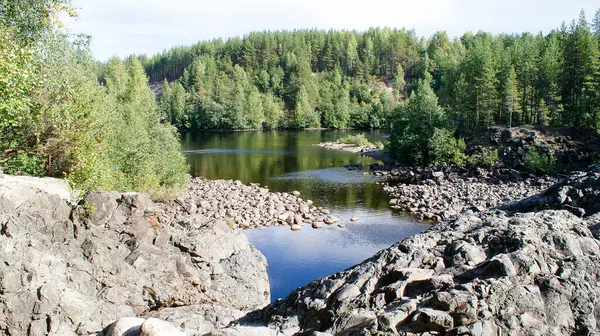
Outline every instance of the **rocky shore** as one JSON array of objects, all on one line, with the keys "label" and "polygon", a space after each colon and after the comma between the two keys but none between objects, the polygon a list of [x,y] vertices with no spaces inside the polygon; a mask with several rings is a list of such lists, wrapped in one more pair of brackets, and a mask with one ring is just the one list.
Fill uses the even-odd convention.
[{"label": "rocky shore", "polygon": [[363,146],[358,146],[351,144],[347,144],[336,142],[324,142],[316,144],[318,145],[316,146],[327,149],[343,151],[347,152],[360,154],[366,156],[372,157],[379,160],[382,160],[384,156],[384,150],[373,145]]},{"label": "rocky shore", "polygon": [[[153,317],[169,321],[177,328],[184,328],[188,335],[203,335],[224,327],[249,312],[270,303],[270,292],[265,259],[239,230],[234,230],[222,219],[209,218],[197,213],[190,213],[178,203],[155,203],[141,193],[97,192],[88,194],[81,202],[73,203],[66,183],[62,180],[5,176],[0,179],[0,335],[95,335],[114,321],[124,317]],[[139,335],[136,333],[118,333],[133,328],[150,332],[142,335],[177,335],[173,332],[151,334],[150,330],[165,330],[165,326],[152,319],[142,328],[140,319],[123,321],[120,328],[107,328],[105,336]]]},{"label": "rocky shore", "polygon": [[[597,320],[600,268],[600,213],[600,164],[584,172],[575,174],[542,193],[508,205],[500,210],[464,214],[435,226],[426,232],[404,240],[346,271],[315,281],[295,291],[289,296],[252,315],[248,320],[258,320],[286,335],[518,335],[593,335],[600,331]],[[523,212],[544,209],[567,209]]]},{"label": "rocky shore", "polygon": [[512,169],[497,169],[491,172],[481,168],[468,169],[456,166],[443,164],[422,168],[400,167],[390,168],[377,165],[372,165],[375,175],[387,177],[396,184],[383,186],[384,190],[391,196],[390,205],[393,209],[398,209],[415,214],[419,219],[439,222],[465,212],[481,212],[505,203],[534,195],[556,182],[556,177],[546,176],[524,175]]},{"label": "rocky shore", "polygon": [[329,210],[313,206],[313,201],[300,198],[300,193],[296,191],[289,193],[270,192],[268,188],[262,187],[256,184],[245,185],[239,181],[229,180],[208,180],[200,178],[195,178],[190,181],[185,197],[176,201],[190,214],[200,214],[209,218],[224,219],[231,227],[248,228],[255,228],[268,227],[272,225],[289,226],[293,230],[301,230],[306,224],[316,229],[321,228],[326,224],[330,225],[340,222],[339,218],[331,214]]},{"label": "rocky shore", "polygon": [[[469,210],[433,226],[427,231],[404,240],[345,271],[311,282],[271,305],[266,261],[233,223],[222,216],[221,206],[201,207],[209,192],[210,181],[194,180],[181,200],[159,204],[138,193],[92,192],[76,203],[62,180],[4,176],[0,180],[0,335],[94,335],[103,336],[224,335],[322,335],[533,335],[598,334],[600,259],[600,163],[582,172],[574,173],[535,195],[490,209]],[[295,195],[271,194],[255,185],[244,186],[234,181],[217,181],[213,192],[225,193],[220,203],[237,204],[255,201],[254,207],[276,208],[275,195],[284,205],[310,206]],[[493,175],[481,176],[481,181],[498,179]],[[253,221],[259,228],[261,224],[262,214]],[[254,194],[243,198],[236,190]],[[444,179],[453,180],[452,175],[444,173]],[[245,213],[245,207],[233,210]],[[292,214],[296,208],[285,209]]]}]

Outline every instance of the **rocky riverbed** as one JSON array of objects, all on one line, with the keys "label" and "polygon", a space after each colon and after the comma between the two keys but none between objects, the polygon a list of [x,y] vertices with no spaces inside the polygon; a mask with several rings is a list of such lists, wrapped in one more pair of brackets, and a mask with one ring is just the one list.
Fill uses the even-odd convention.
[{"label": "rocky riverbed", "polygon": [[[295,291],[288,297],[253,315],[249,320],[259,320],[285,335],[299,334],[314,335],[569,335],[577,334],[592,335],[600,332],[597,320],[600,268],[600,229],[600,164],[584,172],[575,174],[538,195],[508,205],[504,209],[465,214],[435,226],[426,232],[400,242],[358,265],[343,272],[317,280]],[[520,212],[542,209],[568,209],[531,212]]]},{"label": "rocky riverbed", "polygon": [[419,219],[430,220],[439,222],[465,212],[481,212],[505,203],[534,195],[556,182],[556,178],[549,176],[522,175],[517,171],[509,169],[498,169],[492,172],[479,168],[471,170],[451,165],[441,165],[422,168],[399,167],[388,169],[382,169],[378,166],[374,166],[376,175],[388,177],[398,183],[394,185],[384,185],[384,190],[389,193],[392,198],[389,205],[393,208],[403,210],[415,214]]},{"label": "rocky riverbed", "polygon": [[[404,240],[347,270],[315,281],[294,291],[286,298],[269,304],[269,285],[264,258],[231,223],[217,216],[204,216],[198,209],[207,181],[192,182],[187,196],[171,203],[155,203],[140,193],[93,192],[75,204],[63,180],[6,176],[0,180],[0,335],[101,335],[105,336],[222,335],[380,335],[594,335],[600,332],[598,321],[600,285],[600,169],[600,163],[582,172],[575,173],[535,195],[480,212],[465,212],[431,227],[428,231]],[[240,185],[233,180],[222,185]]]},{"label": "rocky riverbed", "polygon": [[330,225],[340,222],[340,218],[335,216],[327,209],[315,207],[311,200],[303,200],[297,190],[290,193],[270,192],[268,188],[255,184],[245,185],[239,181],[229,180],[208,180],[200,178],[190,180],[185,196],[177,201],[190,214],[201,214],[209,218],[224,219],[231,227],[248,228],[255,228],[268,227],[272,225],[289,226],[293,230],[301,230],[306,224],[316,229],[321,228],[326,224]]}]

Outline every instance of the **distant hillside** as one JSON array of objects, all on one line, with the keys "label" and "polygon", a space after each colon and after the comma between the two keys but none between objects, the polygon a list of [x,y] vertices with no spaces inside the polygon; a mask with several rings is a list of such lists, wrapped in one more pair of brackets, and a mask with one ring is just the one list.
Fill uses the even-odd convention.
[{"label": "distant hillside", "polygon": [[289,128],[323,127],[330,128],[380,128],[390,125],[392,112],[401,101],[417,88],[419,80],[424,80],[432,87],[449,122],[461,132],[495,124],[574,126],[578,128],[597,128],[600,112],[600,11],[590,24],[583,14],[568,27],[564,25],[548,34],[494,35],[485,32],[467,33],[456,39],[450,39],[445,32],[438,32],[426,39],[416,36],[414,32],[402,29],[374,28],[364,32],[308,30],[252,33],[241,38],[206,41],[192,46],[175,48],[150,58],[142,55],[141,60],[152,82],[169,81],[164,87],[161,104],[165,117],[179,127],[200,129]]}]

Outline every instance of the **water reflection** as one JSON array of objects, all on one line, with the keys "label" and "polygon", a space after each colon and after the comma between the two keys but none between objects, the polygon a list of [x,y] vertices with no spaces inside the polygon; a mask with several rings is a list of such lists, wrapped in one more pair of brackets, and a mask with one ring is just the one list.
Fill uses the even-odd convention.
[{"label": "water reflection", "polygon": [[[245,231],[249,239],[267,258],[273,299],[286,296],[290,291],[319,277],[341,271],[369,257],[378,251],[388,247],[399,240],[424,230],[428,227],[401,213],[389,211],[389,198],[377,183],[380,179],[359,171],[350,171],[341,167],[348,163],[366,166],[377,161],[357,154],[324,149],[314,146],[318,142],[331,141],[352,132],[342,131],[280,131],[276,132],[240,132],[226,133],[192,132],[183,134],[183,149],[194,176],[200,176],[211,179],[238,179],[245,183],[258,183],[275,191],[289,192],[299,190],[303,199],[311,199],[316,205],[330,209],[346,227],[342,229],[336,225],[317,230],[308,226],[296,233],[285,227],[273,227],[263,230],[251,230]],[[382,140],[383,134],[366,134],[373,141]],[[352,216],[360,217],[355,224],[349,221]]]},{"label": "water reflection", "polygon": [[283,298],[292,290],[313,280],[348,268],[397,242],[401,238],[415,234],[424,230],[429,226],[406,218],[402,221],[395,220],[390,216],[359,211],[354,213],[360,217],[359,222],[351,223],[345,218],[341,221],[347,226],[342,229],[335,225],[316,230],[306,226],[301,231],[293,232],[287,227],[273,227],[263,230],[251,230],[245,231],[249,239],[266,257],[269,263],[268,271],[271,284],[272,299]]}]

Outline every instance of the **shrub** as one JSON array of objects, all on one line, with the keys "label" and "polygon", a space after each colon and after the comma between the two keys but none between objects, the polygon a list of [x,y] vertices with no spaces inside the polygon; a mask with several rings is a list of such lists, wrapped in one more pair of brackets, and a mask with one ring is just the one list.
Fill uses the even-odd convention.
[{"label": "shrub", "polygon": [[495,165],[497,161],[499,156],[497,148],[492,150],[484,150],[481,155],[481,157],[480,164],[484,166],[489,169],[490,169]]},{"label": "shrub", "polygon": [[436,128],[433,133],[433,137],[429,139],[429,147],[428,145],[430,162],[436,164],[440,162],[454,163],[462,165],[466,162],[466,156],[464,153],[466,146],[463,140],[454,138],[450,131],[446,129]]},{"label": "shrub", "polygon": [[553,150],[549,149],[546,153],[541,152],[531,147],[526,154],[526,167],[530,172],[539,173],[550,173],[556,171],[556,158]]},{"label": "shrub", "polygon": [[336,141],[343,144],[351,144],[353,145],[362,147],[372,145],[363,133],[360,134],[344,136]]}]

